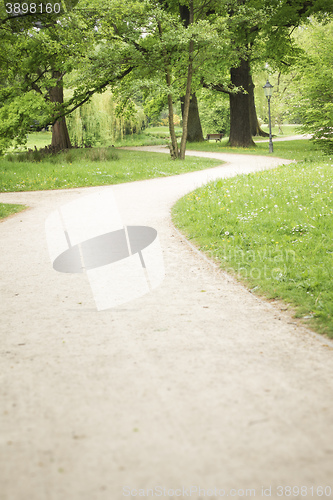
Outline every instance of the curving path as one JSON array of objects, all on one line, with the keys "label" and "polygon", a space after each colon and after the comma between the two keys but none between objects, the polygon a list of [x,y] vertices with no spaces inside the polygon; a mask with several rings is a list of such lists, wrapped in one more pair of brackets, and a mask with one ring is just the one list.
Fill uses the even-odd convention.
[{"label": "curving path", "polygon": [[[299,326],[282,307],[260,300],[200,256],[174,229],[170,220],[170,208],[179,197],[211,179],[272,167],[286,161],[270,157],[190,152],[186,154],[214,157],[227,162],[220,167],[182,175],[114,186],[114,192],[125,224],[153,225],[158,231],[166,265],[166,277],[162,285],[151,293],[115,309],[97,312],[85,276],[55,273],[50,265],[44,233],[45,218],[53,209],[84,194],[95,192],[103,188],[0,194],[0,202],[26,203],[32,208],[0,223],[1,259],[1,290],[0,425],[1,433],[0,480],[0,500],[119,500],[142,489],[161,487],[153,493],[163,498],[220,498],[223,494],[237,498],[250,496],[263,497],[281,498],[279,486],[304,486],[302,498],[318,498],[316,486],[332,486],[333,436],[333,382],[332,343]],[[158,151],[162,148],[141,148]]]}]

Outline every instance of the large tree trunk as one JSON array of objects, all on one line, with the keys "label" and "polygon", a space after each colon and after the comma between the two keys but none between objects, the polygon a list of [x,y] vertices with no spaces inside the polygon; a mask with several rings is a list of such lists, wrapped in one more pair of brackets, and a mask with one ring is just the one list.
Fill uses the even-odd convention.
[{"label": "large tree trunk", "polygon": [[[58,150],[68,149],[72,147],[70,140],[66,123],[65,116],[55,121],[52,127],[52,139],[51,146]],[[53,87],[49,90],[49,95],[50,101],[57,104],[57,106],[59,112],[63,103],[63,93],[62,76],[61,72],[57,71],[53,71],[52,77],[57,80],[57,85]]]},{"label": "large tree trunk", "polygon": [[[166,82],[169,92],[167,97],[168,103],[168,119],[170,136],[171,140],[170,149],[170,154],[172,159],[178,159],[179,155],[177,139],[175,132],[174,123],[173,101],[173,97],[171,91],[171,77],[169,65],[169,60],[167,52],[164,47],[163,51],[165,66],[165,74]],[[160,21],[158,21],[158,26],[160,38],[162,41],[162,26]]]},{"label": "large tree trunk", "polygon": [[[188,68],[186,85],[186,89],[184,101],[183,122],[183,126],[181,142],[180,147],[179,158],[184,161],[185,158],[186,144],[187,140],[188,124],[189,111],[190,105],[191,91],[193,71],[193,61],[194,43],[193,39],[190,39],[189,45]],[[194,9],[193,0],[189,0],[189,24],[192,24],[194,19]]]},{"label": "large tree trunk", "polygon": [[[187,83],[185,96],[184,101],[183,124],[182,136],[181,140],[179,156],[180,159],[185,159],[186,144],[187,140],[188,125],[188,121],[190,104],[191,92],[191,88],[193,72],[193,67],[192,58],[193,54],[194,44],[193,40],[190,40],[189,45],[189,59],[187,79]],[[193,2],[191,2],[189,6],[193,6]]]},{"label": "large tree trunk", "polygon": [[[188,115],[187,132],[187,136],[186,140],[189,142],[201,142],[204,140],[202,130],[198,108],[197,99],[194,92],[190,97],[190,101]],[[193,22],[193,13],[191,18],[190,6],[179,4],[179,10],[181,18],[186,28]],[[185,95],[181,99],[181,106],[182,118],[184,122],[184,115]]]},{"label": "large tree trunk", "polygon": [[[175,132],[174,123],[173,102],[172,93],[168,94],[168,114],[169,128],[171,141],[170,150],[170,154],[172,159],[177,159],[179,155],[178,148],[177,138]],[[167,67],[166,72],[166,80],[169,88],[171,84],[171,80],[169,70]]]},{"label": "large tree trunk", "polygon": [[232,84],[238,87],[242,87],[246,93],[241,91],[237,93],[229,93],[230,105],[230,128],[229,145],[235,147],[252,147],[256,145],[252,139],[250,124],[250,106],[249,83],[249,60],[241,59],[239,66],[231,69],[231,80]]},{"label": "large tree trunk", "polygon": [[56,121],[52,127],[52,139],[51,146],[58,150],[70,149],[72,147],[69,136],[65,119],[64,117]]},{"label": "large tree trunk", "polygon": [[251,134],[252,136],[256,136],[269,137],[269,134],[262,130],[259,124],[256,111],[254,93],[254,87],[255,87],[250,71],[250,66],[249,69],[249,95],[250,117],[250,124]]},{"label": "large tree trunk", "polygon": [[[200,142],[204,141],[202,129],[200,119],[197,100],[195,92],[193,93],[190,100],[188,120],[187,137],[187,142]],[[184,103],[185,99],[183,96],[181,99],[181,105],[182,117],[184,113]]]}]

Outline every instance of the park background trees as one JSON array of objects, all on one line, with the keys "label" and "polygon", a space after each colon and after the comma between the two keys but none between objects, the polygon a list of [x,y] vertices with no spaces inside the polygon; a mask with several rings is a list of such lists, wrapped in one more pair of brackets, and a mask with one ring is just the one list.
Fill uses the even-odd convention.
[{"label": "park background trees", "polygon": [[[50,123],[53,123],[52,145],[62,149],[71,147],[65,120],[62,115],[63,107],[63,76],[71,72],[78,63],[85,48],[82,38],[83,24],[81,19],[79,23],[77,17],[70,8],[65,15],[58,15],[58,8],[53,12],[53,4],[43,4],[37,7],[42,10],[42,16],[35,13],[36,3],[32,12],[28,11],[17,12],[19,4],[10,4],[9,13],[4,5],[0,9],[1,20],[0,27],[1,54],[0,59],[0,78],[1,82],[0,93],[0,140],[3,147],[14,140],[19,144],[24,142],[27,131],[42,127]],[[47,5],[49,13],[43,11]],[[71,7],[75,5],[73,1]]]},{"label": "park background trees", "polygon": [[[187,140],[202,140],[202,123],[218,127],[217,131],[230,132],[229,141],[230,146],[254,146],[252,136],[264,134],[259,123],[255,103],[257,75],[269,76],[274,79],[280,121],[288,104],[285,99],[303,86],[302,105],[293,104],[291,112],[302,118],[305,129],[315,134],[316,139],[324,139],[329,145],[332,119],[330,83],[332,65],[328,49],[324,59],[326,80],[319,93],[325,97],[320,101],[315,90],[316,80],[308,76],[310,66],[319,67],[319,57],[311,53],[311,44],[299,35],[301,28],[319,21],[328,23],[333,8],[332,3],[325,0],[284,0],[280,1],[230,0],[131,0],[125,3],[119,0],[109,0],[103,3],[98,0],[81,0],[74,9],[41,21],[34,19],[7,19],[2,5],[0,34],[2,47],[0,75],[0,145],[3,150],[13,142],[24,142],[27,131],[53,123],[52,146],[61,149],[72,147],[64,118],[69,115],[72,130],[76,126],[77,142],[83,141],[85,122],[92,107],[80,108],[95,95],[107,91],[112,93],[112,103],[109,107],[114,124],[119,119],[136,122],[138,114],[138,102],[142,109],[168,110],[171,157],[184,159]],[[179,146],[174,129],[174,107],[180,108],[182,113],[183,135]],[[229,110],[225,103],[222,94],[229,96]],[[316,44],[324,52],[329,44]],[[321,110],[317,115],[308,103]],[[224,125],[230,112],[230,126]],[[201,121],[198,112],[198,101],[201,106]],[[283,86],[289,79],[293,82],[287,85],[288,91]],[[81,133],[77,127],[81,119]],[[327,31],[328,42],[332,33]]]}]

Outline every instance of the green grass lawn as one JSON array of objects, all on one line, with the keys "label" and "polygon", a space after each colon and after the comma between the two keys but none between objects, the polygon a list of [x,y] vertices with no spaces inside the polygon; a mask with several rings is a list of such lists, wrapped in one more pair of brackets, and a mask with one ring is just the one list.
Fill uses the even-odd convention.
[{"label": "green grass lawn", "polygon": [[39,149],[51,144],[52,137],[52,133],[50,132],[36,132],[34,133],[28,134],[27,145],[23,148],[18,148],[21,149],[33,149],[35,148]]},{"label": "green grass lawn", "polygon": [[[101,146],[108,147],[112,144],[116,147],[127,146],[138,146],[149,145],[166,144],[170,135],[169,128],[166,126],[161,126],[157,127],[149,127],[145,129],[139,134],[127,135],[121,140],[112,141],[111,139]],[[18,148],[22,150],[38,148],[39,149],[51,144],[52,136],[52,132],[35,132],[28,135],[26,147]],[[273,128],[273,134],[275,134],[279,137],[285,137],[299,133],[297,130],[298,125],[283,125],[282,130],[283,134],[280,134],[277,127]],[[182,127],[175,127],[175,131],[178,138],[180,138],[182,133]],[[262,125],[263,130],[268,131],[268,125]],[[222,142],[225,145],[228,139],[226,137]],[[255,138],[255,140],[260,140],[265,138]],[[187,145],[192,149],[193,149],[193,145]],[[213,145],[215,143],[211,142],[209,144]]]},{"label": "green grass lawn", "polygon": [[[297,317],[304,318],[310,327],[333,338],[333,158],[324,159],[307,161],[282,166],[275,169],[213,182],[182,198],[173,208],[173,220],[183,233],[211,257],[218,260],[223,268],[230,272],[256,292],[269,298],[280,298],[295,307]],[[306,146],[304,156],[309,156]]]},{"label": "green grass lawn", "polygon": [[184,161],[174,161],[166,154],[150,153],[135,151],[118,150],[114,148],[101,148],[97,149],[75,149],[50,157],[46,157],[40,161],[17,161],[25,158],[23,154],[8,156],[0,160],[0,192],[59,189],[89,186],[109,185],[145,179],[174,175],[212,167],[221,163],[219,160],[212,160],[204,158],[189,157]]},{"label": "green grass lawn", "polygon": [[[136,134],[124,136],[123,140],[119,140],[113,141],[111,139],[105,142],[106,143],[101,146],[106,147],[111,146],[112,144],[116,147],[127,146],[136,146],[151,145],[166,144],[167,142],[166,138],[167,134],[150,133],[147,131],[154,130],[154,128],[150,129],[147,129],[140,134]],[[52,136],[52,132],[39,132],[35,133],[28,134],[27,144],[23,147],[18,148],[19,152],[20,151],[37,148],[37,150],[51,144]]]},{"label": "green grass lawn", "polygon": [[[113,140],[109,139],[101,146],[106,147],[113,145],[116,147],[129,146],[136,146],[153,145],[166,144],[170,135],[168,127],[164,126],[152,127],[145,129],[139,134],[128,135],[124,136],[122,140],[121,139]],[[51,144],[52,136],[52,132],[36,132],[28,135],[27,145],[18,149],[23,150],[38,148],[39,149]],[[175,128],[177,137],[181,137],[182,130],[180,126]]]},{"label": "green grass lawn", "polygon": [[[124,139],[108,140],[101,146],[106,147],[113,145],[116,147],[127,146],[136,146],[151,145],[166,144],[170,135],[169,130],[167,126],[162,126],[158,127],[151,127],[144,129],[140,134],[127,135],[122,138]],[[38,148],[39,149],[48,145],[51,144],[52,136],[52,132],[38,132],[29,134],[26,146],[18,149],[22,150]],[[175,127],[177,137],[181,137],[182,130],[181,127]]]},{"label": "green grass lawn", "polygon": [[[294,124],[284,124],[281,126],[281,130],[278,126],[273,126],[272,129],[272,135],[280,138],[287,137],[293,135],[297,135],[301,134],[300,129],[299,130],[300,125]],[[261,124],[261,129],[266,132],[269,133],[269,128],[268,124],[263,124],[262,126]],[[268,138],[260,137],[254,137],[254,140],[263,140]],[[274,141],[274,136],[273,139]]]},{"label": "green grass lawn", "polygon": [[302,160],[306,159],[311,161],[315,160],[324,155],[319,151],[318,151],[310,141],[306,139],[276,142],[274,144],[274,151],[271,155],[268,150],[269,146],[268,143],[257,143],[255,147],[249,148],[236,148],[227,146],[228,139],[222,139],[221,143],[219,142],[208,141],[196,143],[190,143],[186,146],[188,150],[206,151],[225,153],[229,153],[259,155],[272,156],[295,160]]},{"label": "green grass lawn", "polygon": [[11,204],[6,204],[0,203],[0,220],[5,218],[15,213],[17,213],[21,211],[26,209],[27,207],[23,205]]},{"label": "green grass lawn", "polygon": [[[166,138],[170,137],[170,133],[169,128],[168,126],[159,126],[157,127],[150,127],[146,128],[143,132],[143,134],[157,137]],[[180,127],[175,126],[175,132],[177,137],[181,137],[182,133],[182,128]]]}]

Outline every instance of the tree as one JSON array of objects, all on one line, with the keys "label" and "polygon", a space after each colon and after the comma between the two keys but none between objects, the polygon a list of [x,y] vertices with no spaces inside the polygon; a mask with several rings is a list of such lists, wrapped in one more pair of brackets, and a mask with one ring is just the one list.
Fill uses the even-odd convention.
[{"label": "tree", "polygon": [[[71,142],[69,136],[65,117],[59,117],[54,121],[52,129],[52,138],[51,147],[62,150],[71,148]],[[63,104],[64,100],[63,87],[63,75],[61,71],[57,70],[52,70],[52,78],[56,81],[56,85],[50,88],[48,93],[48,97],[51,103],[55,104],[55,117],[61,113],[61,108]]]},{"label": "tree", "polygon": [[[146,98],[154,96],[159,103],[168,105],[170,136],[171,140],[170,151],[173,158],[184,159],[189,127],[189,116],[191,105],[191,95],[193,106],[195,102],[194,93],[200,86],[200,74],[209,66],[209,62],[216,61],[216,51],[213,46],[218,50],[221,46],[218,39],[214,24],[207,16],[208,9],[218,2],[199,0],[188,0],[181,3],[175,0],[168,2],[151,0],[150,4],[152,8],[149,17],[149,22],[145,28],[145,36],[138,43],[142,59],[134,69],[129,77],[121,83],[121,92],[130,96],[133,92],[133,87],[142,89]],[[178,146],[173,124],[173,108],[175,100],[183,95],[183,132],[179,148]],[[184,9],[188,13],[185,24],[183,13]],[[222,60],[224,53],[223,48],[218,55]],[[161,100],[161,95],[165,96]],[[132,82],[132,86],[128,82]]]},{"label": "tree", "polygon": [[188,61],[187,68],[186,89],[185,93],[181,98],[181,103],[183,122],[183,130],[179,157],[184,159],[187,140],[196,141],[203,141],[203,135],[198,110],[197,99],[195,91],[200,87],[203,76],[207,71],[211,71],[211,66],[215,64],[219,61],[221,65],[224,57],[224,64],[227,59],[224,46],[220,43],[221,37],[219,40],[216,22],[218,19],[219,2],[213,0],[203,1],[196,1],[190,0],[187,2],[177,2],[182,23],[186,30],[183,35],[188,36]]},{"label": "tree", "polygon": [[231,85],[242,90],[229,93],[230,105],[230,126],[229,145],[237,147],[247,147],[256,146],[252,139],[252,134],[250,118],[250,105],[251,103],[249,89],[250,82],[249,76],[250,72],[249,63],[249,59],[242,58],[238,66],[231,68],[230,72],[231,76]]},{"label": "tree", "polygon": [[[189,142],[201,142],[204,140],[199,112],[198,105],[197,96],[195,92],[191,94],[190,100],[188,117],[187,140]],[[182,115],[183,117],[184,105],[184,98],[182,95],[181,100],[181,107]]]},{"label": "tree", "polygon": [[[141,0],[133,0],[125,5],[120,0],[109,0],[108,5],[97,0],[81,0],[79,9],[61,13],[49,22],[42,22],[16,16],[14,20],[20,26],[13,31],[10,18],[4,20],[4,28],[0,34],[6,48],[4,52],[7,63],[2,65],[0,79],[3,84],[0,90],[0,97],[4,103],[0,110],[2,143],[7,147],[15,139],[17,143],[23,143],[32,127],[38,123],[38,128],[53,123],[52,144],[59,149],[70,146],[65,117],[90,100],[95,93],[101,93],[109,87],[114,87],[134,69],[142,63],[142,55],[140,41],[145,26],[149,25],[148,10]],[[65,100],[63,91],[64,85],[74,90]],[[15,110],[19,110],[18,117],[14,119]]]},{"label": "tree", "polygon": [[222,92],[228,93],[230,98],[230,146],[253,146],[252,136],[254,132],[262,134],[261,129],[258,130],[258,121],[255,111],[253,91],[252,66],[258,66],[267,61],[274,67],[282,71],[291,67],[296,61],[299,54],[291,36],[295,28],[308,20],[310,15],[320,16],[333,10],[333,3],[327,0],[276,0],[268,1],[264,0],[258,4],[255,0],[234,0],[225,2],[225,7],[229,15],[228,21],[230,36],[236,55],[236,60],[231,69],[229,83],[222,80],[226,77],[217,72],[212,79],[203,81],[206,87]]},{"label": "tree", "polygon": [[[192,93],[190,100],[188,120],[187,141],[190,142],[201,142],[204,140],[203,136],[198,107],[197,97],[195,93]],[[190,12],[189,8],[185,5],[179,4],[179,9],[181,18],[183,23],[185,27],[188,27],[190,23]],[[182,116],[184,115],[184,106],[185,100],[184,96],[180,96]]]},{"label": "tree", "polygon": [[[0,91],[2,104],[0,111],[1,130],[2,144],[8,146],[15,139],[18,144],[25,142],[27,132],[53,123],[52,138],[52,145],[56,150],[71,147],[65,119],[62,115],[63,109],[63,79],[64,75],[71,72],[79,59],[83,49],[82,36],[83,27],[82,18],[78,24],[78,19],[72,12],[70,16],[54,13],[38,18],[37,14],[24,16],[20,13],[15,16],[3,19],[0,35],[3,47],[0,76],[2,84]],[[42,4],[38,4],[39,9],[44,8]],[[15,118],[15,110],[18,110]]]},{"label": "tree", "polygon": [[[187,74],[186,83],[186,87],[184,99],[183,112],[183,130],[180,147],[180,151],[179,155],[180,159],[185,159],[185,154],[187,137],[188,127],[188,121],[190,102],[192,91],[193,66],[194,52],[194,40],[191,36],[189,40],[188,51]],[[189,26],[194,25],[194,0],[189,0]]]},{"label": "tree", "polygon": [[259,126],[254,103],[254,87],[251,72],[251,57],[254,52],[259,23],[263,23],[268,14],[267,10],[264,5],[250,0],[234,0],[230,2],[224,2],[224,15],[226,16],[230,39],[229,38],[230,50],[233,54],[233,62],[229,71],[229,78],[224,74],[216,72],[212,80],[203,80],[204,87],[228,94],[230,105],[230,126],[229,145],[236,147],[255,147],[252,136],[262,132]]},{"label": "tree", "polygon": [[[185,26],[186,30],[185,32],[180,19],[176,19],[172,10],[168,4],[166,4],[166,11],[160,10],[159,14],[157,14],[156,21],[158,28],[158,40],[160,44],[160,50],[163,58],[165,78],[167,89],[167,93],[169,128],[171,141],[170,152],[172,158],[177,158],[184,159],[188,132],[188,122],[193,74],[193,60],[195,47],[193,37],[188,35],[194,23],[194,0],[190,0],[187,7],[188,15]],[[175,51],[180,59],[185,52],[185,69],[187,66],[187,73],[185,81],[186,88],[182,103],[183,130],[180,147],[179,149],[174,128],[173,96],[172,87],[172,75],[174,68],[171,67],[171,61],[174,57]],[[179,49],[183,44],[188,45],[187,51],[180,53]],[[182,8],[178,5],[181,14]],[[167,19],[169,20],[165,29]]]},{"label": "tree", "polygon": [[[0,112],[3,141],[22,140],[32,124],[54,123],[55,144],[64,147],[68,142],[64,117],[91,99],[91,96],[110,87],[126,100],[134,89],[143,88],[145,93],[163,95],[168,104],[172,155],[184,158],[187,137],[192,134],[188,116],[195,109],[196,94],[202,82],[210,88],[228,93],[230,100],[230,145],[253,146],[252,134],[259,131],[254,104],[252,70],[268,59],[273,66],[290,66],[295,58],[295,52],[290,33],[310,16],[333,10],[332,0],[197,0],[114,0],[108,0],[107,4],[97,0],[81,0],[80,10],[54,17],[48,22],[36,21],[35,17],[14,16],[2,19],[0,33],[3,48],[2,65],[0,72],[2,105]],[[179,154],[173,127],[173,102],[183,95],[183,135]],[[64,100],[62,91],[64,84],[74,89],[72,96]],[[13,23],[19,24],[19,28],[13,29]]]}]

